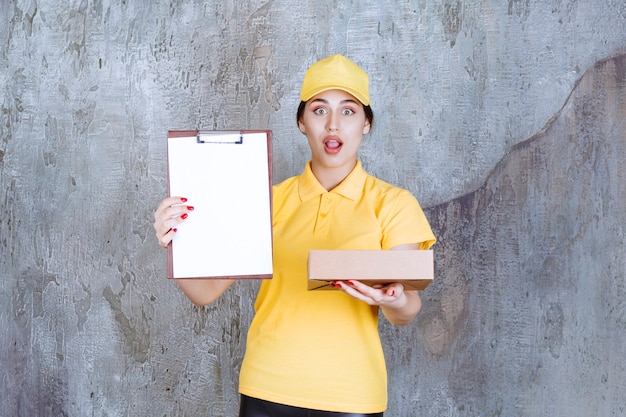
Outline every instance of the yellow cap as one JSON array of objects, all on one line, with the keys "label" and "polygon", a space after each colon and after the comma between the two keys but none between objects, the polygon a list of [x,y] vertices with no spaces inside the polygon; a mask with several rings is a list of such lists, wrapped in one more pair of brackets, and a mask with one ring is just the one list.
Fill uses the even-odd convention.
[{"label": "yellow cap", "polygon": [[310,66],[307,71],[304,78],[301,89],[300,96],[301,101],[307,101],[314,96],[324,91],[334,89],[338,89],[347,92],[355,97],[364,105],[370,105],[368,78],[367,73],[356,64],[347,58],[339,54],[335,54],[319,61]]}]

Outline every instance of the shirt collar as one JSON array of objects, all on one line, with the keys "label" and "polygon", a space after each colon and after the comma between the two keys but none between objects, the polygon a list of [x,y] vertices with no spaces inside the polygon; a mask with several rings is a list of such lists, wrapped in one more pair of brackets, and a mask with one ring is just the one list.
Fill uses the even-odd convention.
[{"label": "shirt collar", "polygon": [[[362,194],[367,175],[363,168],[360,160],[357,160],[356,165],[344,180],[330,192],[341,195],[349,199],[354,200],[358,199]],[[311,170],[311,160],[306,164],[304,172],[299,176],[299,194],[302,202],[328,192],[319,182]]]}]

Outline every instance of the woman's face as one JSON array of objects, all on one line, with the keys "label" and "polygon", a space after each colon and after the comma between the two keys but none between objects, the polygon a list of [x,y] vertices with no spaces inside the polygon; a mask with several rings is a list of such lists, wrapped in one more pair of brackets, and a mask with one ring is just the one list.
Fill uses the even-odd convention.
[{"label": "woman's face", "polygon": [[298,122],[299,128],[307,137],[312,154],[312,166],[313,172],[329,169],[333,170],[338,169],[346,175],[356,166],[357,153],[361,143],[363,134],[369,133],[371,123],[367,120],[362,104],[352,95],[341,90],[328,90],[313,97],[307,101],[301,118]]}]

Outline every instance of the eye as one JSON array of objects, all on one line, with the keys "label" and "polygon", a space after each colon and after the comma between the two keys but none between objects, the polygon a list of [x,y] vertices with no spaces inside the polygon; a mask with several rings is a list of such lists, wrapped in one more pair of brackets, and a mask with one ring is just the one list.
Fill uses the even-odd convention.
[{"label": "eye", "polygon": [[323,107],[320,107],[313,109],[313,113],[319,115],[323,115],[327,114],[327,109]]},{"label": "eye", "polygon": [[341,113],[343,115],[351,115],[355,113],[355,111],[353,109],[349,108],[344,108]]}]

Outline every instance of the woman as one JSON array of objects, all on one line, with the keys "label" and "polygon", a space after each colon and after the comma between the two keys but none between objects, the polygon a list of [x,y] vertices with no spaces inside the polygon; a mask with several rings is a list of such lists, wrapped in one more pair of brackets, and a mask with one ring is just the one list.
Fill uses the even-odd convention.
[{"label": "woman", "polygon": [[[314,64],[307,70],[301,90],[297,119],[298,128],[307,138],[312,157],[301,174],[273,187],[273,226],[274,278],[262,282],[255,304],[256,313],[250,327],[240,378],[241,406],[240,417],[357,416],[381,416],[387,405],[386,369],[378,331],[378,310],[392,323],[399,326],[411,322],[422,306],[418,291],[405,291],[401,283],[371,287],[356,281],[338,281],[330,283],[340,291],[306,291],[307,257],[310,249],[358,249],[407,250],[428,249],[436,240],[417,201],[409,192],[386,183],[366,173],[357,157],[363,135],[369,133],[373,122],[367,74],[353,62],[340,55],[333,55]],[[187,218],[193,209],[183,196],[163,199],[155,214],[155,230],[161,246],[167,247],[176,231],[176,225]],[[205,305],[217,299],[234,281],[230,280],[180,280],[176,281],[190,300],[197,305]]]}]

